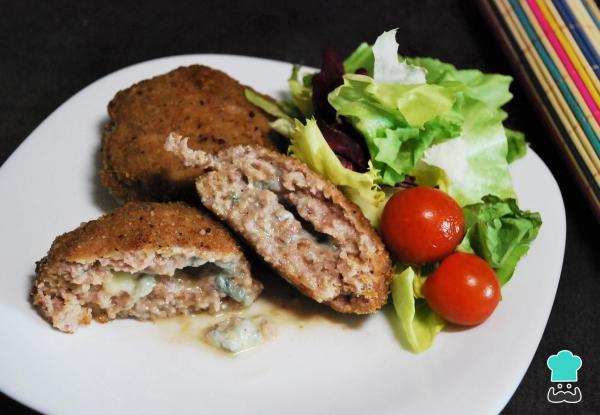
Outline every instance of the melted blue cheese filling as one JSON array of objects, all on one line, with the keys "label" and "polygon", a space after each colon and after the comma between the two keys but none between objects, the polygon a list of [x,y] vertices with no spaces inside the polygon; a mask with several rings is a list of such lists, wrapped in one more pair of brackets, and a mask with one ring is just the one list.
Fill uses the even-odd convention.
[{"label": "melted blue cheese filling", "polygon": [[[187,280],[191,282],[198,280],[214,279],[214,287],[220,292],[230,297],[236,301],[247,305],[253,300],[250,292],[243,288],[238,286],[234,276],[235,270],[232,264],[221,262],[209,262],[200,258],[192,258],[188,267],[181,269],[175,271],[174,277]],[[104,291],[113,296],[119,295],[123,292],[127,293],[134,302],[146,296],[152,292],[157,283],[156,275],[149,273],[141,273],[113,272],[104,284]]]},{"label": "melted blue cheese filling", "polygon": [[104,291],[105,291],[112,296],[118,295],[123,292],[127,293],[134,302],[148,295],[154,288],[156,284],[156,278],[154,274],[140,273],[114,272],[104,284]]},{"label": "melted blue cheese filling", "polygon": [[244,288],[238,287],[230,273],[222,272],[216,275],[215,282],[217,288],[220,292],[224,293],[238,302],[246,304],[252,299],[248,295],[247,291]]},{"label": "melted blue cheese filling", "polygon": [[196,278],[214,278],[215,286],[218,291],[225,294],[238,302],[248,305],[252,300],[252,298],[247,290],[238,286],[234,276],[235,274],[235,270],[232,264],[218,261],[213,263],[205,262],[201,266],[195,265],[190,265],[191,268],[187,268],[183,271]]},{"label": "melted blue cheese filling", "polygon": [[254,348],[263,342],[263,335],[258,323],[250,318],[232,317],[214,326],[207,334],[207,340],[216,346],[233,353],[237,353]]}]

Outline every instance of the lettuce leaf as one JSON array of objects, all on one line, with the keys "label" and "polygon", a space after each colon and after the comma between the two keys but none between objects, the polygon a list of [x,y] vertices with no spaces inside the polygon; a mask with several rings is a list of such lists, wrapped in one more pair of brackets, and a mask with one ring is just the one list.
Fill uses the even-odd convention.
[{"label": "lettuce leaf", "polygon": [[[492,108],[481,101],[470,98],[466,98],[463,104],[464,123],[462,132],[458,138],[433,146],[426,151],[422,160],[428,165],[442,169],[447,179],[447,186],[446,191],[462,206],[480,201],[482,197],[488,194],[494,194],[503,198],[515,197],[507,160],[508,151],[506,134],[501,122],[502,114],[496,109]],[[419,176],[416,176],[419,183]]]},{"label": "lettuce leaf", "polygon": [[381,171],[381,183],[393,185],[401,181],[422,156],[427,148],[431,145],[459,135],[462,121],[460,111],[460,103],[456,102],[456,89],[426,84],[381,84],[367,76],[347,73],[344,77],[344,83],[329,95],[329,101],[339,116],[345,116],[364,137],[375,168]]},{"label": "lettuce leaf", "polygon": [[[427,82],[432,84],[450,86],[462,85],[462,112],[464,119],[462,132],[458,138],[433,146],[426,151],[423,158],[424,165],[443,170],[447,185],[445,190],[462,206],[480,201],[484,195],[493,194],[503,198],[515,197],[507,162],[526,151],[523,135],[513,136],[522,139],[522,142],[515,140],[513,149],[509,152],[508,138],[502,122],[508,116],[501,108],[513,97],[508,88],[513,78],[497,74],[485,74],[477,70],[458,70],[452,65],[430,58],[408,58],[407,62],[424,67],[427,71]],[[421,173],[428,171],[421,169]],[[420,179],[417,174],[418,184]]]},{"label": "lettuce leaf", "polygon": [[501,284],[504,285],[513,275],[516,265],[522,256],[526,254],[532,241],[536,238],[542,223],[539,213],[520,210],[515,199],[509,198],[505,200],[490,194],[482,198],[482,202],[473,204],[463,207],[463,212],[465,220],[465,236],[458,249],[464,252],[474,253],[485,259],[495,271]]},{"label": "lettuce leaf", "polygon": [[386,84],[425,84],[426,71],[420,66],[410,64],[400,60],[398,54],[398,49],[399,45],[396,41],[396,29],[382,33],[376,40],[372,48],[374,58],[373,79],[379,83]]},{"label": "lettuce leaf", "polygon": [[268,99],[252,90],[247,88],[243,91],[247,100],[267,113],[277,118],[269,124],[272,128],[280,134],[289,138],[294,127],[293,120],[293,109],[286,110],[287,107],[273,100]]},{"label": "lettuce leaf", "polygon": [[291,116],[281,107],[279,103],[271,99],[266,98],[251,89],[248,88],[244,90],[244,94],[247,100],[253,104],[260,108],[269,114],[277,118],[284,118],[291,119]]},{"label": "lettuce leaf", "polygon": [[512,95],[509,91],[509,86],[513,79],[509,76],[498,74],[486,74],[478,70],[471,69],[463,70],[456,69],[453,65],[431,58],[416,57],[405,59],[411,64],[421,66],[427,70],[426,83],[441,85],[451,85],[457,82],[465,86],[464,92],[465,96],[484,103],[489,106],[501,112],[501,120],[505,119],[507,114],[499,109],[512,99]]},{"label": "lettuce leaf", "polygon": [[308,76],[306,75],[300,80],[300,73],[301,65],[293,65],[292,73],[288,81],[288,86],[290,91],[292,103],[297,107],[304,117],[308,117],[312,116],[314,112],[312,100],[312,88],[311,84],[312,78],[312,73]]},{"label": "lettuce leaf", "polygon": [[372,49],[370,45],[364,42],[362,42],[343,63],[344,67],[346,73],[354,73],[360,69],[365,69],[369,75],[369,76],[373,77],[374,65],[374,57]]},{"label": "lettuce leaf", "polygon": [[[420,165],[419,172],[428,176],[439,175],[434,171],[422,168],[429,165],[432,169],[442,170],[448,185],[446,190],[463,204],[475,203],[483,196],[490,193],[505,197],[515,197],[506,164],[503,158],[509,163],[525,155],[527,149],[524,134],[508,129],[501,130],[502,123],[508,115],[500,108],[513,98],[509,88],[512,77],[496,74],[486,74],[477,70],[458,70],[453,65],[431,58],[405,58],[408,64],[423,67],[426,71],[426,80],[428,84],[461,89],[462,103],[462,114],[466,118],[460,138],[451,140],[428,152]],[[344,64],[350,69],[365,67],[372,75],[374,64],[377,60],[367,44],[361,44]],[[409,173],[416,176],[418,183],[425,181],[414,172]],[[488,162],[491,169],[487,169]],[[382,169],[384,177],[386,172]]]},{"label": "lettuce leaf", "polygon": [[505,128],[505,132],[507,137],[508,148],[507,155],[507,159],[508,163],[512,163],[512,162],[525,156],[527,149],[527,143],[525,139],[525,134],[521,132]]},{"label": "lettuce leaf", "polygon": [[[484,103],[497,111],[497,114],[501,121],[505,120],[508,114],[500,108],[512,99],[512,95],[509,91],[509,86],[512,81],[511,77],[498,74],[486,74],[478,70],[458,70],[453,65],[431,58],[407,58],[407,62],[421,66],[427,70],[427,83],[447,85],[458,81],[465,86],[465,96]],[[527,148],[524,133],[512,130],[505,128],[508,141],[508,151],[507,158],[509,163],[525,155]]]},{"label": "lettuce leaf", "polygon": [[377,170],[370,164],[367,172],[361,173],[350,170],[344,167],[326,142],[319,128],[315,119],[308,119],[305,125],[295,119],[295,127],[291,133],[291,141],[289,149],[290,154],[307,164],[310,169],[320,174],[337,186],[344,195],[358,206],[374,227],[378,226],[385,200],[385,195],[376,183],[378,179]]},{"label": "lettuce leaf", "polygon": [[436,335],[442,330],[445,325],[444,320],[432,311],[424,299],[420,295],[420,289],[425,279],[419,275],[411,266],[401,271],[397,268],[394,269],[391,291],[395,312],[395,316],[392,320],[395,327],[397,335],[402,343],[410,350],[416,353],[420,353],[430,348]]}]

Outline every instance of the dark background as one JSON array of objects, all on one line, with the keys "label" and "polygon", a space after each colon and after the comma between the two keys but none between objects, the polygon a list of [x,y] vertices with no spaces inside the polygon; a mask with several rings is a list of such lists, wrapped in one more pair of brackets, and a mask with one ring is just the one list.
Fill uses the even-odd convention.
[{"label": "dark background", "polygon": [[[472,67],[509,74],[513,72],[474,2],[457,0],[449,1],[418,0],[404,1],[306,1],[291,2],[147,1],[138,3],[97,1],[0,1],[0,164],[4,162],[29,133],[65,100],[93,81],[120,68],[153,58],[190,53],[219,53],[249,55],[319,66],[322,45],[335,45],[344,56],[363,40],[373,41],[383,30],[399,27],[398,40],[402,54],[433,56],[462,67]],[[567,239],[564,265],[554,307],[538,350],[521,384],[505,409],[506,413],[546,413],[555,412],[600,413],[600,314],[600,273],[598,225],[560,155],[517,80],[512,88],[515,98],[509,106],[509,126],[525,131],[532,147],[552,170],[563,193],[567,215]],[[545,359],[561,349],[569,349],[583,358],[583,367],[579,372],[583,401],[576,405],[551,405],[545,401],[550,378]],[[0,413],[28,414],[34,413],[0,393]]]}]

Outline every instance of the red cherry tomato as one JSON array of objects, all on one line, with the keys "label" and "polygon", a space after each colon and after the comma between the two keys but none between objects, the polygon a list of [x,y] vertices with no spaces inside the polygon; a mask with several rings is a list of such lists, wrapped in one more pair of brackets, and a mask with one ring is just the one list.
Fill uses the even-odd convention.
[{"label": "red cherry tomato", "polygon": [[444,319],[456,324],[469,326],[478,324],[486,320],[492,313],[498,304],[500,296],[500,287],[496,276],[492,268],[482,258],[472,254],[456,252],[446,257],[426,281],[423,287],[423,293],[430,307]]},{"label": "red cherry tomato", "polygon": [[385,206],[382,216],[381,225],[382,236],[389,249],[403,262],[422,263],[437,261],[450,254],[462,240],[464,233],[464,218],[460,206],[447,194],[437,189],[426,187],[417,187],[401,191],[392,196]]}]

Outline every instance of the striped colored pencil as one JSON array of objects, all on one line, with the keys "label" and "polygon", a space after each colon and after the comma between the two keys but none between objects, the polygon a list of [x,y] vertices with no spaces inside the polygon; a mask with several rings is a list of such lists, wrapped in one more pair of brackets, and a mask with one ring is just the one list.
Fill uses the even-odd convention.
[{"label": "striped colored pencil", "polygon": [[495,31],[523,83],[531,96],[550,130],[560,147],[597,215],[600,219],[600,11],[593,0],[482,0],[480,4],[484,14]]}]

